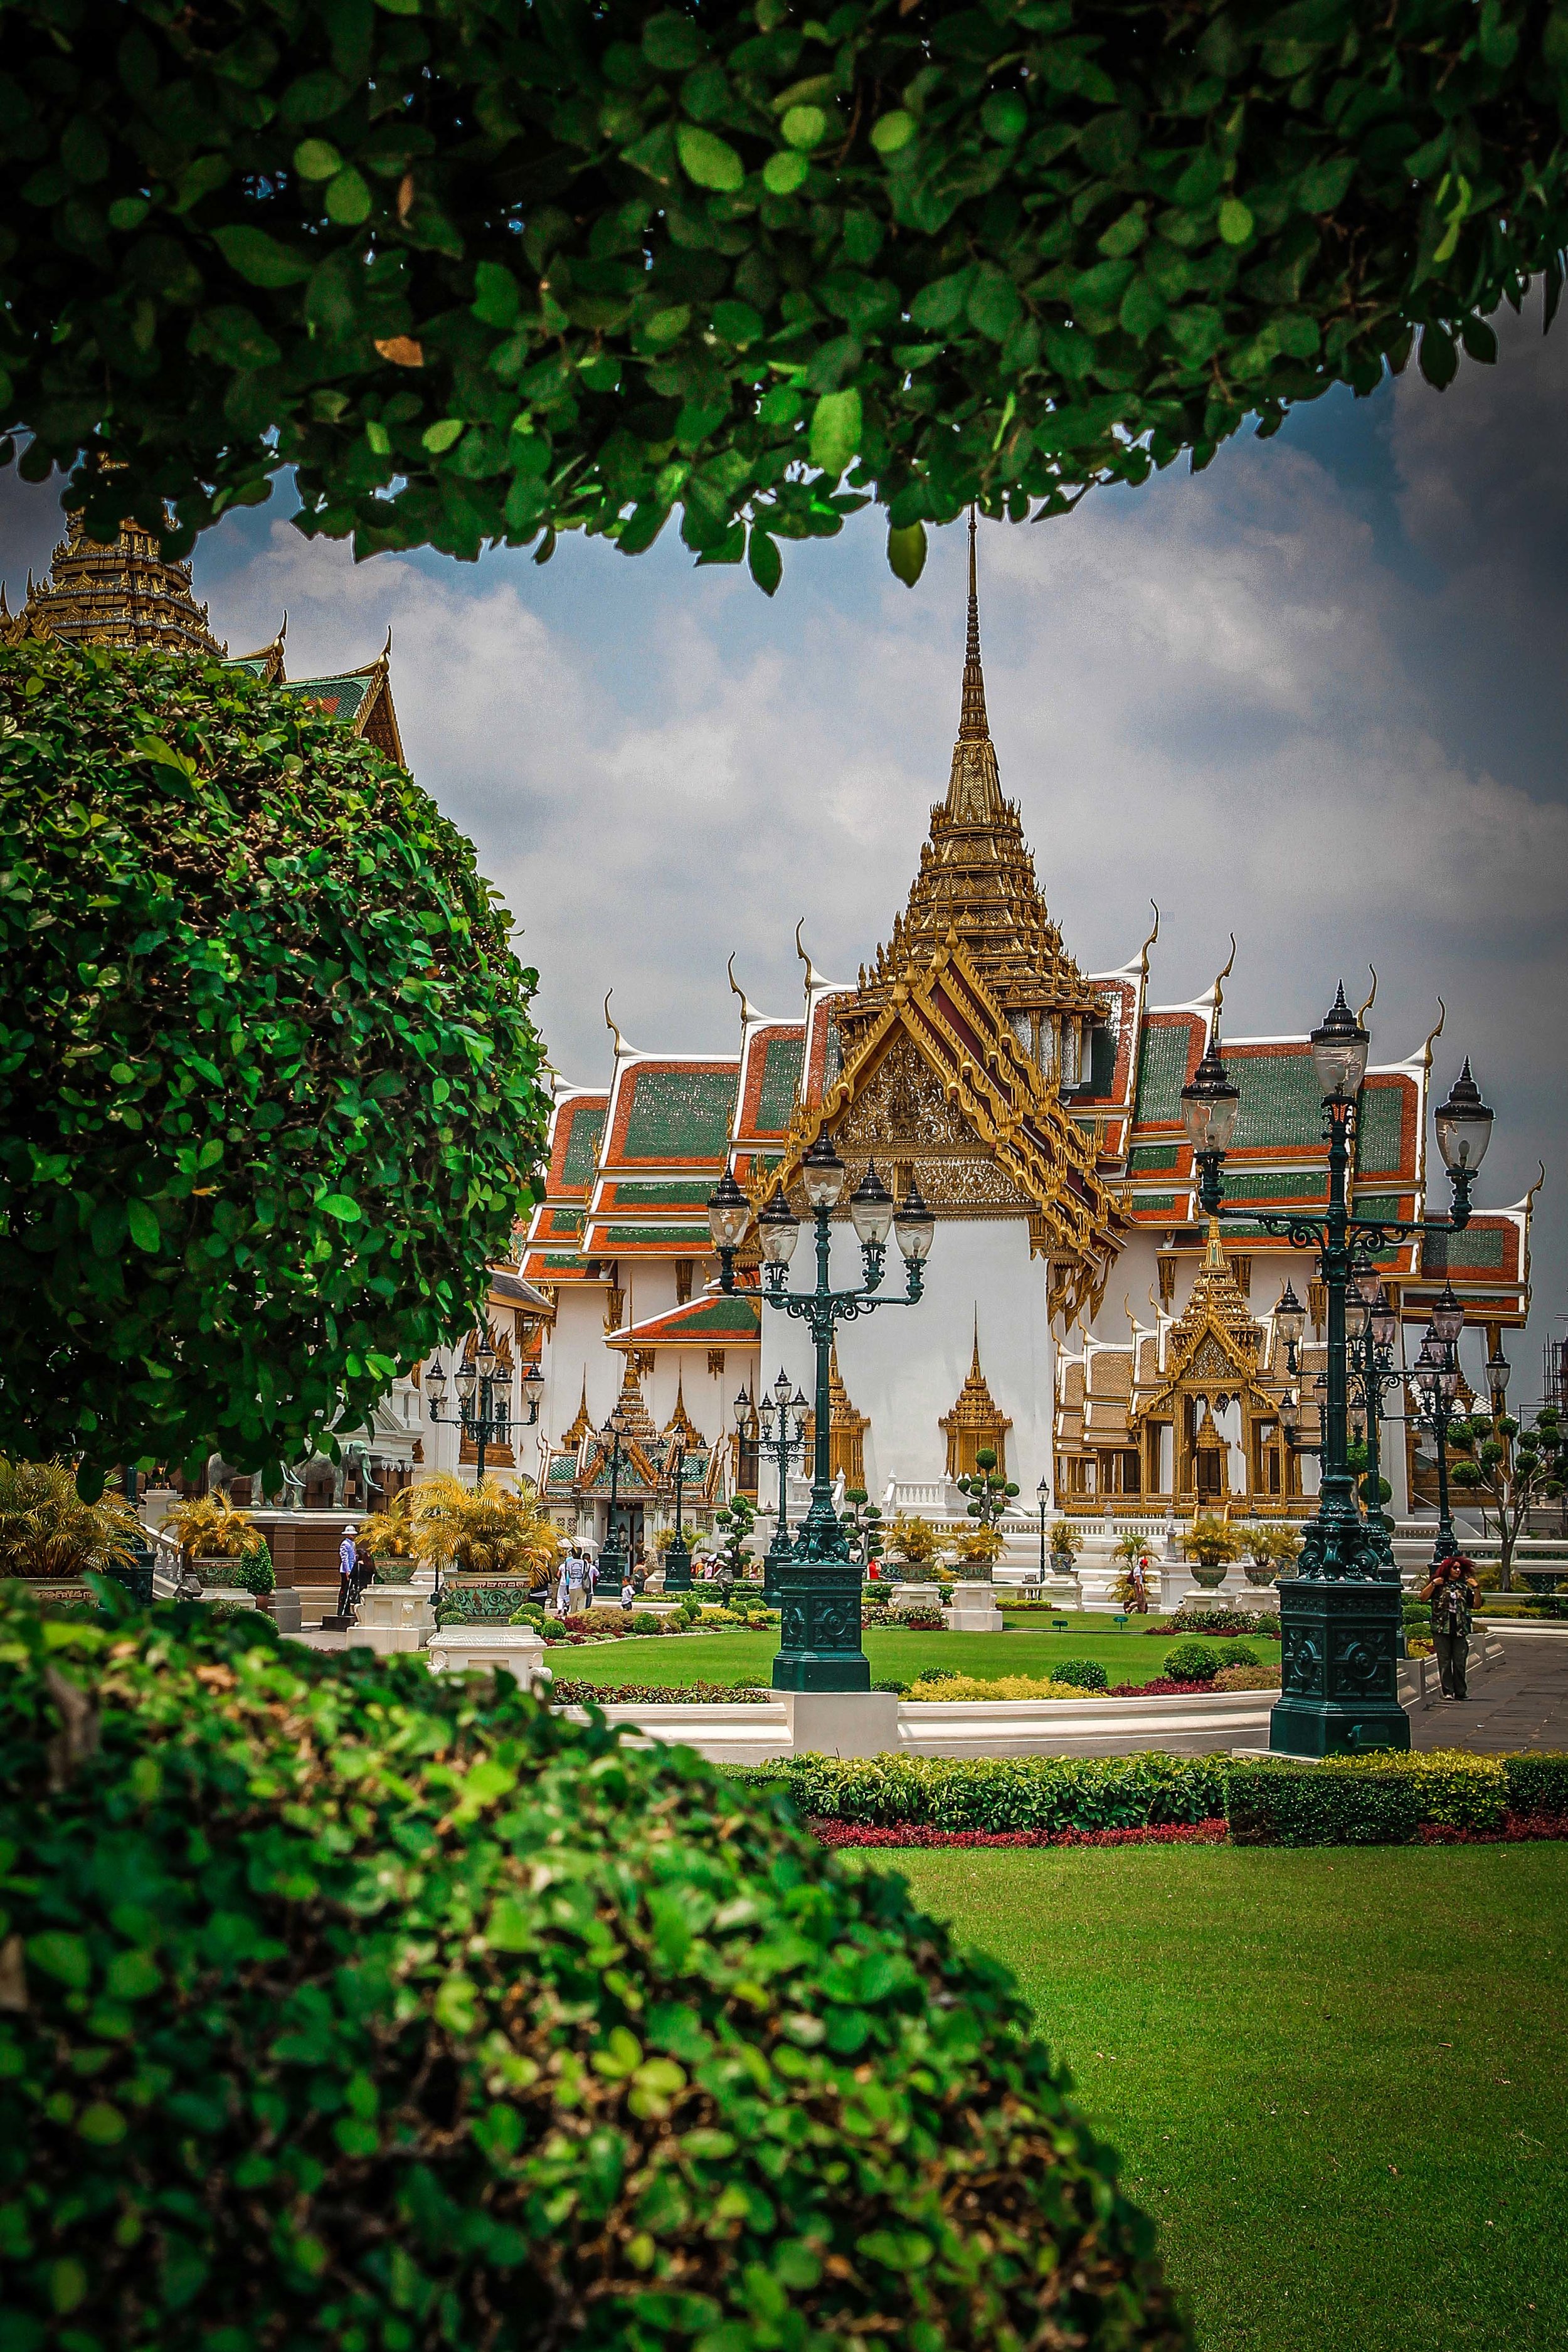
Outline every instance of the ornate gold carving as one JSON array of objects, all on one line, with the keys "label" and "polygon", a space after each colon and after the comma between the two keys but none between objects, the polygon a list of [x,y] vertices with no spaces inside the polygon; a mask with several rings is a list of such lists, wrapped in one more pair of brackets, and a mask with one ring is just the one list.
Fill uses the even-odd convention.
[{"label": "ornate gold carving", "polygon": [[725,1370],[726,1351],[722,1349],[709,1349],[707,1352],[707,1368],[709,1376],[714,1378],[723,1378]]},{"label": "ornate gold carving", "polygon": [[[830,1406],[828,1432],[830,1473],[836,1479],[842,1471],[847,1489],[864,1489],[864,1437],[870,1425],[869,1417],[858,1412],[848,1398],[839,1370],[835,1342],[830,1353],[829,1379]],[[805,1415],[805,1450],[804,1458],[807,1465],[812,1464],[815,1441],[815,1410]]]}]

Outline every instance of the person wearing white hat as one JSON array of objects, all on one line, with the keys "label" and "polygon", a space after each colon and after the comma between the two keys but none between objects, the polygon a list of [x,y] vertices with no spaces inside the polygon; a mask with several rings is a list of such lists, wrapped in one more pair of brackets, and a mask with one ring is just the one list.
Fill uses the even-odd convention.
[{"label": "person wearing white hat", "polygon": [[358,1557],[356,1538],[358,1523],[351,1521],[344,1524],[340,1550],[340,1585],[337,1613],[340,1621],[347,1620],[351,1614],[354,1600]]}]

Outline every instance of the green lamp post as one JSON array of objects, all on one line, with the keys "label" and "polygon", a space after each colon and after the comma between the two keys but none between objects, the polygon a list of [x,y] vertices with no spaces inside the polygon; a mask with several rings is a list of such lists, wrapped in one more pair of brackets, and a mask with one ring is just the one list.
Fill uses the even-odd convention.
[{"label": "green lamp post", "polygon": [[1348,1456],[1347,1297],[1353,1276],[1411,1236],[1463,1230],[1469,1221],[1471,1183],[1489,1140],[1493,1115],[1474,1086],[1468,1062],[1436,1116],[1437,1141],[1454,1192],[1452,1217],[1415,1223],[1355,1216],[1349,1201],[1352,1138],[1370,1044],[1369,1033],[1347,1006],[1342,987],[1311,1043],[1328,1144],[1329,1200],[1325,1214],[1274,1213],[1223,1206],[1223,1169],[1241,1098],[1224,1065],[1215,1035],[1181,1099],[1199,1174],[1199,1202],[1206,1216],[1242,1218],[1316,1254],[1327,1300],[1327,1355],[1319,1509],[1306,1528],[1297,1575],[1281,1585],[1282,1697],[1271,1712],[1269,1745],[1278,1753],[1310,1756],[1409,1745],[1409,1725],[1395,1689],[1401,1613],[1399,1576],[1382,1512],[1363,1519]]},{"label": "green lamp post", "polygon": [[769,1608],[780,1605],[779,1574],[791,1549],[787,1515],[787,1476],[792,1460],[804,1454],[806,1400],[797,1388],[793,1396],[787,1375],[782,1366],[771,1395],[764,1391],[758,1409],[761,1430],[761,1448],[775,1461],[778,1478],[777,1523],[764,1559],[763,1601]]},{"label": "green lamp post", "polygon": [[[844,1191],[847,1171],[830,1139],[820,1135],[802,1161],[802,1179],[815,1226],[816,1281],[815,1291],[795,1294],[787,1288],[787,1269],[801,1227],[782,1190],[775,1192],[756,1220],[764,1267],[763,1296],[770,1306],[807,1324],[814,1340],[816,1361],[814,1477],[809,1512],[780,1570],[781,1645],[773,1664],[773,1688],[798,1691],[869,1691],[869,1666],[861,1643],[861,1572],[851,1558],[847,1534],[834,1508],[830,1448],[830,1362],[836,1326],[887,1306],[918,1304],[935,1223],[912,1180],[903,1203],[896,1205],[872,1165],[848,1201],[849,1213],[862,1251],[864,1283],[859,1288],[834,1290],[830,1278],[830,1220]],[[721,1262],[721,1290],[733,1294],[733,1258],[752,1219],[749,1203],[728,1169],[709,1202],[710,1226]],[[906,1268],[906,1294],[879,1297],[889,1229],[895,1234]]]},{"label": "green lamp post", "polygon": [[682,1521],[682,1502],[685,1470],[685,1440],[677,1433],[672,1443],[672,1453],[666,1468],[674,1486],[675,1514],[674,1539],[664,1552],[664,1592],[689,1591],[692,1581],[692,1566],[690,1550],[684,1539]]}]

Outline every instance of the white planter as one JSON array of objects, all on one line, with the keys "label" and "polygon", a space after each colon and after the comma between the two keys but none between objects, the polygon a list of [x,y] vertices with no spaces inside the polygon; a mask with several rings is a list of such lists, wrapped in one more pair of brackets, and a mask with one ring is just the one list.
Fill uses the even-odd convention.
[{"label": "white planter", "polygon": [[486,1670],[509,1672],[526,1688],[531,1687],[544,1663],[544,1646],[539,1633],[531,1626],[496,1623],[444,1626],[430,1636],[426,1648],[432,1672]]},{"label": "white planter", "polygon": [[992,1633],[1004,1631],[1004,1621],[996,1601],[995,1589],[989,1581],[954,1584],[951,1603],[942,1612],[949,1629],[956,1633]]},{"label": "white planter", "polygon": [[352,1646],[368,1647],[380,1655],[416,1652],[426,1644],[437,1629],[429,1595],[407,1585],[377,1585],[366,1589],[358,1604],[356,1622],[348,1638]]}]

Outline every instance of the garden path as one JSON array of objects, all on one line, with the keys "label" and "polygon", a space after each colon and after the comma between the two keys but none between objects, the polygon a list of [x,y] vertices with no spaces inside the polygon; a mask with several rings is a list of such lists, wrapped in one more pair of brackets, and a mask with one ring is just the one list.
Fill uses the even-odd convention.
[{"label": "garden path", "polygon": [[1470,1682],[1470,1696],[1462,1704],[1436,1699],[1429,1707],[1411,1714],[1412,1744],[1417,1750],[1460,1749],[1478,1754],[1568,1749],[1568,1633],[1492,1626],[1491,1634],[1504,1645],[1504,1660]]}]

